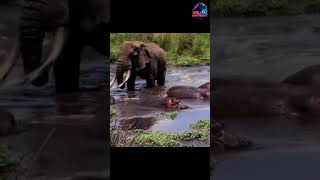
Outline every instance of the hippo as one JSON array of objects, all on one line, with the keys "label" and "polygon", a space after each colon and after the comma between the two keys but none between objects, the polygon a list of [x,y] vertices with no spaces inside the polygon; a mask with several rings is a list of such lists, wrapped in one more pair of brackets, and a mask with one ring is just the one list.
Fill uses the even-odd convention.
[{"label": "hippo", "polygon": [[213,120],[211,124],[211,153],[215,154],[220,152],[224,153],[228,150],[247,148],[253,145],[253,143],[245,138],[233,134],[225,130],[224,124],[220,121],[225,117],[236,116],[234,117],[247,116],[285,116],[291,118],[298,118],[304,120],[308,118],[317,117],[320,115],[320,65],[314,65],[306,68],[289,76],[280,82],[276,82],[267,80],[231,78],[216,78],[210,79],[214,86],[211,90],[213,95],[212,108],[213,106]]},{"label": "hippo", "polygon": [[188,86],[174,86],[168,89],[167,92],[166,91],[168,97],[171,97],[179,99],[195,99],[199,98],[210,99],[210,82],[208,82],[198,87]]},{"label": "hippo", "polygon": [[[182,104],[180,100],[176,98],[172,97],[164,97],[153,95],[145,94],[139,97],[131,97],[129,96],[126,101],[137,101],[135,102],[139,105],[158,108],[163,108],[169,110],[174,110],[185,109],[189,108],[189,106]],[[110,97],[110,105],[115,104],[121,101],[123,101],[118,97]]]},{"label": "hippo", "polygon": [[320,86],[320,65],[315,65],[304,68],[300,71],[297,72],[292,75],[289,76],[281,82],[288,84],[302,85],[309,86]]},{"label": "hippo", "polygon": [[[260,80],[242,79],[222,79],[220,78],[212,79],[214,86],[212,91],[213,95],[213,112],[214,117],[229,116],[277,116],[282,115],[290,117],[296,117],[303,118],[313,116],[320,116],[320,95],[319,86],[316,86],[318,79],[316,78],[319,73],[315,70],[318,65],[316,66],[307,68],[290,76],[281,82],[276,82]],[[306,77],[314,77],[312,81],[304,82],[300,80]]]}]

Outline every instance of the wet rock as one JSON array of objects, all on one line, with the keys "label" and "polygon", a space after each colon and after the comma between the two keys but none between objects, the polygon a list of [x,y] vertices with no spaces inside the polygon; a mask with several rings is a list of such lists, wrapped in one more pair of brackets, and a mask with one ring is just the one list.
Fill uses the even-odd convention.
[{"label": "wet rock", "polygon": [[0,137],[2,136],[6,136],[15,129],[16,125],[14,116],[10,113],[2,110],[0,110]]}]

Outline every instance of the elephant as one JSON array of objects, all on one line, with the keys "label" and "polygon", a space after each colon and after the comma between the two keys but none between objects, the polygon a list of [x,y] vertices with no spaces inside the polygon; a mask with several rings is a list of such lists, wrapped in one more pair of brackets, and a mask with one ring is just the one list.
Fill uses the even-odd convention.
[{"label": "elephant", "polygon": [[[4,80],[8,75],[21,55],[23,62],[24,72],[26,76],[19,84],[24,84],[31,83],[35,86],[44,86],[48,81],[50,67],[54,66],[54,71],[57,93],[72,92],[79,90],[79,77],[81,54],[85,46],[89,46],[94,48],[101,54],[108,56],[109,42],[108,26],[110,15],[110,0],[85,0],[81,1],[71,0],[25,0],[22,5],[22,13],[19,24],[19,35],[14,49],[6,62],[0,71],[0,80]],[[42,53],[44,38],[49,37],[52,33],[52,45],[50,53],[45,57]]]},{"label": "elephant", "polygon": [[210,82],[208,82],[198,87],[186,86],[174,86],[168,89],[167,92],[166,91],[168,97],[172,97],[180,99],[194,99],[199,98],[210,99]]},{"label": "elephant", "polygon": [[306,74],[310,77],[314,76],[319,73],[310,67],[311,72],[304,70],[292,76],[289,76],[290,82],[287,77],[286,80],[281,82],[262,81],[258,82],[258,81],[235,79],[231,80],[225,79],[213,79],[214,88],[213,89],[213,99],[214,117],[237,116],[282,116],[286,116],[290,118],[295,118],[316,117],[320,115],[320,95],[318,86],[313,86],[314,82],[311,81],[305,82],[294,81],[294,79],[302,80]]},{"label": "elephant", "polygon": [[[128,41],[123,43],[123,44],[119,51],[119,55],[118,59],[116,63],[116,76],[112,80],[110,84],[111,88],[117,78],[117,83],[119,88],[125,88],[125,83],[127,83],[127,90],[132,92],[135,88],[135,83],[136,75],[146,80],[146,87],[150,88],[155,86],[155,80],[159,86],[163,86],[165,83],[166,68],[167,64],[166,55],[164,50],[154,43],[150,42],[132,41]],[[125,80],[123,80],[123,74],[126,72]]]}]

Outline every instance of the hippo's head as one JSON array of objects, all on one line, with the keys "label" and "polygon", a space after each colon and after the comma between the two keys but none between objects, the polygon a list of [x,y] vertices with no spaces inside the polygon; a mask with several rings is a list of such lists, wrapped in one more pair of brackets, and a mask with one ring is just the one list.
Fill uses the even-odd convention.
[{"label": "hippo's head", "polygon": [[169,97],[165,97],[162,101],[161,104],[165,106],[166,108],[181,109],[186,109],[189,107],[185,105],[182,105],[178,99]]}]

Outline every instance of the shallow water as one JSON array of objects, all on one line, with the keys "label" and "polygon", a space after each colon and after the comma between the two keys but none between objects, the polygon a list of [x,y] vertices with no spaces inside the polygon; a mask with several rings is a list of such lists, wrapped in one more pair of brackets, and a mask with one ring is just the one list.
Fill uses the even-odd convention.
[{"label": "shallow water", "polygon": [[[192,123],[202,119],[210,119],[210,102],[207,100],[181,100],[181,103],[189,106],[189,109],[178,111],[177,117],[173,119],[158,116],[158,113],[163,112],[170,112],[169,110],[159,107],[152,106],[148,104],[141,103],[143,99],[152,99],[158,97],[164,97],[167,89],[173,86],[180,85],[192,86],[197,87],[209,81],[210,67],[208,66],[202,66],[198,67],[180,67],[176,68],[170,67],[168,68],[166,78],[166,87],[157,87],[150,89],[145,89],[145,80],[137,79],[136,84],[136,91],[128,93],[125,89],[112,89],[110,93],[114,98],[123,100],[115,105],[121,112],[119,118],[121,123],[128,125],[129,124],[134,124],[133,129],[140,129],[164,132],[179,132],[189,130]],[[113,77],[115,72],[115,66],[111,65],[111,77]],[[129,97],[133,99],[124,99]],[[133,97],[138,98],[136,101]]]},{"label": "shallow water", "polygon": [[[109,150],[106,144],[106,132],[108,129],[106,104],[107,104],[106,82],[109,77],[109,68],[106,63],[107,61],[106,57],[99,55],[91,50],[86,48],[81,65],[81,72],[80,79],[81,91],[77,93],[61,95],[56,95],[55,90],[53,76],[51,75],[49,83],[43,87],[34,87],[30,85],[22,86],[10,86],[12,82],[23,79],[22,60],[18,61],[16,66],[5,82],[1,82],[0,91],[0,109],[7,111],[13,114],[17,122],[18,131],[6,137],[0,137],[0,145],[5,144],[20,157],[23,157],[22,166],[27,167],[22,172],[15,175],[24,179],[28,172],[28,179],[54,179],[63,177],[72,176],[77,173],[96,172],[104,172],[108,171],[109,165]],[[0,6],[1,15],[0,18],[0,70],[14,44],[15,37],[17,37],[17,26],[19,15],[19,8],[12,6],[13,7]],[[86,166],[91,163],[90,167]]]},{"label": "shallow water", "polygon": [[[227,78],[229,77],[263,79],[279,82],[291,74],[313,64],[319,64],[320,55],[319,51],[320,33],[313,32],[313,26],[319,24],[320,16],[293,16],[291,17],[234,18],[215,18],[211,23],[211,30],[213,34],[211,41],[214,45],[214,50],[211,55],[215,57],[212,63],[215,68],[214,73],[210,74],[215,78],[218,77]],[[217,157],[218,163],[211,179],[218,180],[241,179],[251,180],[262,179],[319,179],[317,166],[320,162],[318,154],[320,147],[319,118],[302,120],[291,118],[281,117],[236,118],[216,119],[225,123],[227,129],[234,134],[245,137],[253,141],[254,145],[253,148],[230,152],[222,156]]]}]

